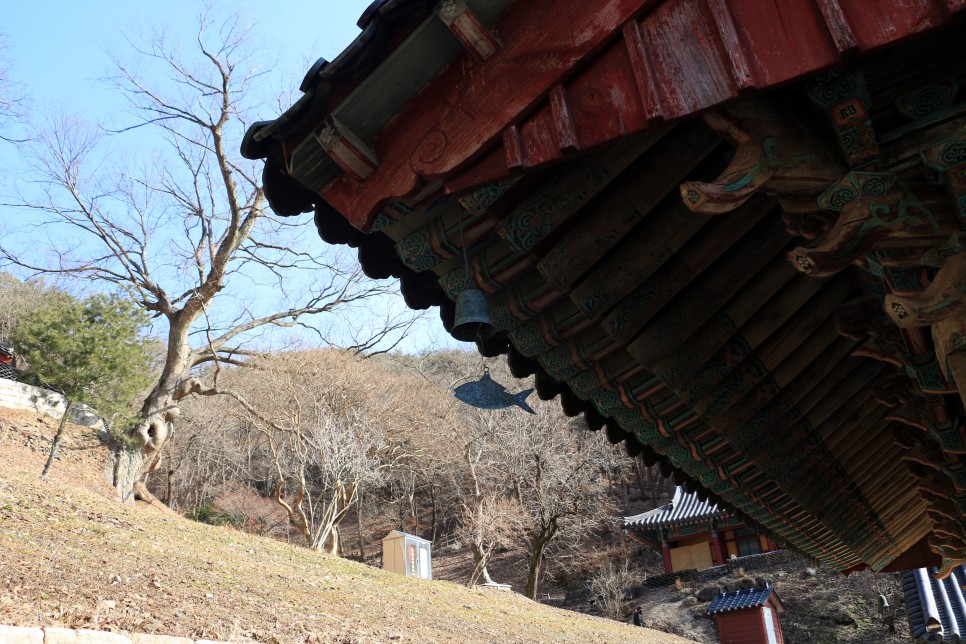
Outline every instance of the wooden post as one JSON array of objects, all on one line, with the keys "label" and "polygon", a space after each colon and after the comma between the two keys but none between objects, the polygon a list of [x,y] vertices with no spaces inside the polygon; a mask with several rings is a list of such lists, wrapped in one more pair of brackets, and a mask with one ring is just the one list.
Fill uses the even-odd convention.
[{"label": "wooden post", "polygon": [[358,491],[357,504],[357,524],[359,548],[359,558],[362,563],[366,563],[365,552],[365,544],[362,515],[362,508],[363,496],[361,486]]},{"label": "wooden post", "polygon": [[662,554],[665,571],[667,573],[673,572],[669,545],[667,541],[664,537],[663,530],[660,534],[662,547]]},{"label": "wooden post", "polygon": [[720,533],[716,530],[712,530],[713,556],[716,558],[715,565],[723,565],[727,560],[727,556],[723,540]]}]

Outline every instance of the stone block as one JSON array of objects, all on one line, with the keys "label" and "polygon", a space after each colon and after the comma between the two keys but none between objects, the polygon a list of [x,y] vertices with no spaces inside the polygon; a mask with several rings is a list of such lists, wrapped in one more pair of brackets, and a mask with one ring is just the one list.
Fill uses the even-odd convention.
[{"label": "stone block", "polygon": [[105,631],[96,631],[83,629],[75,631],[77,636],[76,644],[131,644],[131,639],[129,636]]},{"label": "stone block", "polygon": [[0,642],[7,644],[44,644],[44,634],[42,629],[29,627],[0,626]]},{"label": "stone block", "polygon": [[44,644],[77,644],[78,641],[76,633],[73,629],[53,627],[44,628]]},{"label": "stone block", "polygon": [[132,644],[195,644],[194,640],[189,638],[150,634],[145,634],[141,633],[132,635]]}]

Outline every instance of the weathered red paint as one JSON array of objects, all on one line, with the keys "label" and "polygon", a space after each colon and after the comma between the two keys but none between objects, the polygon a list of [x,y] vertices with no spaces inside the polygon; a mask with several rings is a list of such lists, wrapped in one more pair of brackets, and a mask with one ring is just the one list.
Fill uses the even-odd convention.
[{"label": "weathered red paint", "polygon": [[720,643],[725,644],[764,644],[768,643],[763,611],[771,612],[778,644],[784,644],[783,635],[780,628],[779,615],[769,602],[765,607],[751,608],[716,614]]},{"label": "weathered red paint", "polygon": [[495,182],[506,177],[510,173],[505,152],[502,145],[494,148],[470,168],[463,172],[447,179],[444,183],[444,189],[447,194],[456,194],[465,192],[474,187]]},{"label": "weathered red paint", "polygon": [[638,21],[634,20],[625,25],[623,29],[623,38],[644,111],[645,117],[649,120],[662,120],[666,117],[662,110],[662,104],[656,79],[656,72],[649,54],[651,48],[645,41]]},{"label": "weathered red paint", "polygon": [[662,541],[662,554],[665,571],[667,573],[673,572],[672,560],[671,558],[669,545],[667,541]]},{"label": "weathered red paint", "polygon": [[[835,64],[842,53],[852,52],[853,47],[848,46],[840,51],[835,44],[835,23],[824,19],[819,7],[823,0],[731,0],[730,5],[736,21],[738,37],[749,54],[749,65],[756,83],[760,87],[769,87],[800,75]],[[827,5],[833,0],[824,0]]]},{"label": "weathered red paint", "polygon": [[585,149],[645,129],[650,121],[685,117],[728,101],[742,91],[769,88],[841,63],[843,58],[905,39],[946,22],[966,5],[966,0],[607,0],[595,4],[577,0],[531,0],[514,3],[494,25],[504,47],[483,64],[462,53],[420,92],[372,143],[380,165],[364,182],[343,175],[324,189],[321,195],[360,229],[367,230],[380,206],[391,200],[413,196],[426,182],[442,179],[448,193],[463,190],[503,177],[513,169],[525,169],[557,161],[573,151]]},{"label": "weathered red paint", "polygon": [[537,0],[514,3],[498,20],[495,30],[505,45],[482,66],[468,54],[459,56],[383,130],[373,145],[381,165],[367,181],[359,182],[343,176],[325,189],[321,195],[359,229],[368,230],[378,205],[388,199],[412,194],[424,180],[441,179],[488,148],[511,123],[530,110],[582,60],[600,48],[625,22],[645,9],[654,0],[612,0],[590,3],[580,0]]},{"label": "weathered red paint", "polygon": [[487,60],[499,50],[500,44],[497,40],[473,13],[461,1],[446,3],[437,11],[440,18],[460,41],[470,54],[480,62]]},{"label": "weathered red paint", "polygon": [[727,554],[723,538],[719,531],[713,531],[712,534],[713,552],[715,560],[715,565],[723,565],[727,560]]},{"label": "weathered red paint", "polygon": [[859,46],[854,32],[846,17],[838,0],[817,0],[817,5],[823,18],[828,26],[830,34],[839,52],[843,54],[853,53]]},{"label": "weathered red paint", "polygon": [[734,14],[728,0],[708,0],[707,6],[718,32],[723,52],[728,60],[734,84],[740,92],[755,87],[755,83],[749,63],[748,43],[740,37]]},{"label": "weathered red paint", "polygon": [[948,17],[948,13],[941,3],[934,0],[885,0],[877,2],[866,0],[839,0],[843,13],[854,32],[860,49],[872,49],[927,30],[943,23]]}]

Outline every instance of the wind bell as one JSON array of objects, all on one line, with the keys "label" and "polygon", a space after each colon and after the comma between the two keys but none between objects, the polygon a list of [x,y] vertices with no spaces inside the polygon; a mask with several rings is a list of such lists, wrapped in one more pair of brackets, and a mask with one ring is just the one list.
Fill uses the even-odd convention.
[{"label": "wind bell", "polygon": [[[458,340],[466,342],[482,340],[482,335],[493,330],[485,294],[474,284],[470,270],[465,242],[463,238],[462,213],[461,209],[459,223],[467,285],[457,296],[454,319],[451,335]],[[492,379],[484,362],[482,375],[478,381],[465,383],[454,390],[455,397],[466,404],[482,409],[502,409],[512,406],[517,406],[531,414],[535,414],[534,410],[526,403],[526,398],[533,392],[532,388],[513,394],[509,393],[506,388]]]},{"label": "wind bell", "polygon": [[456,340],[467,342],[482,339],[482,335],[493,330],[485,294],[476,286],[470,269],[466,244],[464,236],[461,206],[458,225],[459,225],[465,275],[465,286],[456,298],[454,322],[451,334]]},{"label": "wind bell", "polygon": [[484,293],[474,286],[469,286],[461,291],[457,297],[455,308],[454,324],[450,334],[459,341],[468,342],[481,338],[482,334],[490,332],[493,328],[488,311],[488,307]]}]

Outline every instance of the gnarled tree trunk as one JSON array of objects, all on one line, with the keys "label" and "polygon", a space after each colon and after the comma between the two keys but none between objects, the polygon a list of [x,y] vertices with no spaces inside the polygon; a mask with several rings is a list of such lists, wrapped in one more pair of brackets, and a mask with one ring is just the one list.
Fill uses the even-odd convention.
[{"label": "gnarled tree trunk", "polygon": [[546,549],[556,535],[558,527],[557,518],[551,518],[547,525],[543,526],[531,539],[531,547],[529,567],[529,571],[524,594],[529,598],[535,600],[539,582],[539,578]]},{"label": "gnarled tree trunk", "polygon": [[180,412],[179,402],[192,393],[202,393],[201,382],[188,376],[197,356],[190,348],[188,336],[191,325],[199,315],[187,307],[168,316],[170,332],[168,338],[164,365],[157,383],[142,405],[141,414],[142,422],[133,430],[129,441],[120,440],[115,444],[112,483],[123,504],[134,504],[134,485],[160,464],[161,451],[168,441]]}]

